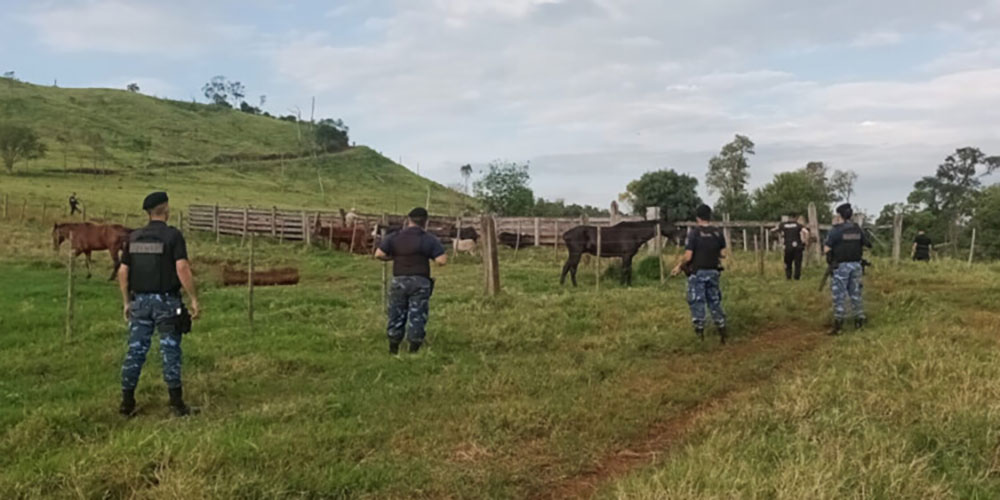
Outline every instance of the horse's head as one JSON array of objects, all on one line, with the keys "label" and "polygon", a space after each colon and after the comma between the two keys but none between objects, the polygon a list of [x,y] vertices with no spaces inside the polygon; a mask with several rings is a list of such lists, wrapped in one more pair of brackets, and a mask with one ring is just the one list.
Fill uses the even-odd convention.
[{"label": "horse's head", "polygon": [[665,237],[674,244],[682,244],[687,236],[687,229],[683,227],[677,226],[670,222],[664,221],[660,223],[660,230],[661,236]]}]

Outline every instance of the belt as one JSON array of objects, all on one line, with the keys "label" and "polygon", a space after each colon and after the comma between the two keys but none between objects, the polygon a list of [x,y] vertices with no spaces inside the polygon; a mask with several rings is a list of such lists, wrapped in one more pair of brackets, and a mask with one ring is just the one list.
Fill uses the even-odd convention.
[{"label": "belt", "polygon": [[174,292],[132,292],[130,297],[134,298],[140,296],[160,296],[172,298],[180,298],[181,296],[180,291]]}]

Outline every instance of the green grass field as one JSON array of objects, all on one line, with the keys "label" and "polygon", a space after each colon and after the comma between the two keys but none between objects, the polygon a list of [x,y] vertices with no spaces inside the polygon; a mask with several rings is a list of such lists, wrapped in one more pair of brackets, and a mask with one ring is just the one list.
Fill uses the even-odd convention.
[{"label": "green grass field", "polygon": [[785,283],[776,258],[767,263],[767,278],[760,278],[749,255],[739,255],[724,278],[725,301],[736,340],[721,348],[714,337],[701,344],[691,334],[681,280],[658,284],[655,260],[643,264],[633,289],[619,288],[609,270],[598,293],[594,288],[593,267],[582,268],[580,289],[558,286],[560,261],[551,248],[501,254],[504,295],[483,299],[478,258],[466,256],[439,271],[426,352],[394,358],[387,355],[380,295],[382,265],[367,258],[260,241],[259,266],[297,265],[304,279],[297,287],[257,288],[255,330],[248,330],[244,289],[220,287],[219,266],[247,257],[237,241],[189,234],[189,247],[200,284],[204,317],[185,341],[185,385],[190,403],[201,408],[199,416],[170,419],[157,356],[152,352],[138,391],[142,415],[127,421],[117,415],[119,372],[127,338],[116,287],[99,279],[111,263],[102,255],[93,280],[79,280],[73,336],[63,336],[66,286],[65,252],[54,256],[43,223],[0,221],[0,332],[0,488],[6,498],[512,498],[996,498],[1000,493],[1000,356],[998,352],[1000,268],[943,261],[924,267],[878,261],[865,286],[872,323],[868,331],[832,338],[822,335],[829,313],[828,295],[816,291],[820,268],[810,267],[803,282]]}]

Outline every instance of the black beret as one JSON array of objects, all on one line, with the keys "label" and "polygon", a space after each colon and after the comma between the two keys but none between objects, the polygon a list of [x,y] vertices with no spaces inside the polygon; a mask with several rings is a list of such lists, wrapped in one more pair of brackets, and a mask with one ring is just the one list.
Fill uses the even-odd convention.
[{"label": "black beret", "polygon": [[158,191],[160,192],[154,192],[148,195],[144,200],[142,205],[142,209],[147,211],[152,209],[164,203],[168,203],[168,196],[166,192]]},{"label": "black beret", "polygon": [[424,218],[428,217],[428,213],[426,209],[421,207],[418,207],[411,210],[408,214],[408,218]]},{"label": "black beret", "polygon": [[853,215],[853,211],[852,207],[850,203],[846,203],[837,207],[836,211],[839,215],[845,219],[850,219]]}]

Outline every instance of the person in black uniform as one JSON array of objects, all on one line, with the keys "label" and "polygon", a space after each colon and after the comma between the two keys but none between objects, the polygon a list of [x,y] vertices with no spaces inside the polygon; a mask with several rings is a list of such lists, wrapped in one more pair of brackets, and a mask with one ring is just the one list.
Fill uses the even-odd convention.
[{"label": "person in black uniform", "polygon": [[774,231],[780,231],[784,241],[784,259],[786,279],[789,280],[793,279],[800,280],[804,252],[806,240],[803,238],[804,226],[798,222],[796,214],[789,214],[788,219],[780,224]]},{"label": "person in black uniform", "polygon": [[429,312],[429,300],[434,290],[434,282],[430,275],[429,260],[443,266],[447,263],[447,254],[438,238],[424,230],[428,219],[427,210],[417,207],[408,214],[407,227],[386,237],[376,251],[375,258],[393,261],[393,279],[389,290],[388,321],[387,332],[390,354],[397,354],[405,333],[408,340],[410,352],[418,352],[427,334],[425,330]]},{"label": "person in black uniform", "polygon": [[[181,336],[190,330],[190,320],[198,318],[200,309],[183,236],[179,230],[166,224],[169,217],[168,195],[164,192],[154,192],[146,197],[142,206],[149,215],[149,224],[130,233],[128,248],[123,254],[118,275],[124,307],[124,316],[130,327],[128,351],[122,366],[122,401],[119,412],[126,416],[134,416],[136,404],[134,395],[155,328],[160,334],[160,349],[163,360],[163,377],[168,388],[171,409],[176,416],[186,416],[191,410],[183,401],[181,374]],[[180,294],[181,287],[186,291],[190,300],[190,314],[185,307]]]},{"label": "person in black uniform", "polygon": [[77,197],[75,192],[73,192],[68,200],[71,212],[70,211],[70,216],[78,212],[83,212],[79,208],[79,201]]},{"label": "person in black uniform", "polygon": [[688,277],[687,298],[696,335],[703,341],[706,305],[711,314],[720,337],[720,342],[724,344],[727,338],[726,317],[722,307],[722,296],[720,284],[721,259],[725,258],[727,243],[721,231],[717,228],[710,225],[712,213],[711,208],[706,205],[700,205],[696,211],[697,226],[689,230],[685,251],[680,261],[670,275],[675,276],[684,271]]},{"label": "person in black uniform", "polygon": [[911,256],[914,261],[918,261],[929,262],[931,258],[931,253],[933,250],[932,240],[926,235],[924,230],[919,230],[917,235],[914,240],[913,246],[911,252]]}]

